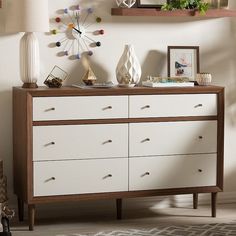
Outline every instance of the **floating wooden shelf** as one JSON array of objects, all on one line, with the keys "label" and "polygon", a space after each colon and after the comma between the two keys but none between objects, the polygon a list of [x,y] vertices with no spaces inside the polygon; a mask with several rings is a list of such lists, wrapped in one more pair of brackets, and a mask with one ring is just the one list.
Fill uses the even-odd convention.
[{"label": "floating wooden shelf", "polygon": [[194,17],[209,18],[230,17],[236,17],[236,10],[220,9],[210,9],[203,15],[198,12],[199,11],[189,10],[183,10],[165,11],[155,8],[112,8],[111,10],[111,14],[117,16],[148,16],[169,17]]}]

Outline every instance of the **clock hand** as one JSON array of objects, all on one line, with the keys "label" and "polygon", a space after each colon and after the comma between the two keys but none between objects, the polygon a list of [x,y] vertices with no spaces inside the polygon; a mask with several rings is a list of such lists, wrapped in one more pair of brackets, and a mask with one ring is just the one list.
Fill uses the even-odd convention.
[{"label": "clock hand", "polygon": [[82,32],[74,27],[72,28],[80,34],[82,34]]}]

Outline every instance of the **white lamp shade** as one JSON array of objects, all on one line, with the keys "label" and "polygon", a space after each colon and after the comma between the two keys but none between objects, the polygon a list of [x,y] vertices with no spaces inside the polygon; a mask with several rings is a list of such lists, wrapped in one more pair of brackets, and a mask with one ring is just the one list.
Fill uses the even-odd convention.
[{"label": "white lamp shade", "polygon": [[48,4],[48,0],[12,0],[9,4],[7,16],[7,21],[6,30],[9,32],[48,32],[49,30],[49,25]]}]

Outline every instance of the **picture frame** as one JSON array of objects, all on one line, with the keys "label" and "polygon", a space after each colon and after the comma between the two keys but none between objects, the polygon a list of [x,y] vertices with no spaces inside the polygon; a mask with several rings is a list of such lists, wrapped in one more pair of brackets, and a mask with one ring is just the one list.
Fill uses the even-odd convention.
[{"label": "picture frame", "polygon": [[137,7],[142,8],[161,8],[164,4],[168,2],[170,0],[137,0]]},{"label": "picture frame", "polygon": [[196,80],[196,74],[200,72],[200,67],[199,50],[199,46],[168,46],[168,77],[187,77],[192,81]]}]

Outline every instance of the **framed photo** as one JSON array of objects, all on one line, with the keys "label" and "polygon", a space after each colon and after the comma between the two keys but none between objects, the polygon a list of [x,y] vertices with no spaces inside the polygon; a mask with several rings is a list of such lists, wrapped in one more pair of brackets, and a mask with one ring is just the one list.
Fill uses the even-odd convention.
[{"label": "framed photo", "polygon": [[137,0],[137,6],[139,7],[154,8],[161,8],[164,4],[168,2],[168,0]]},{"label": "framed photo", "polygon": [[187,77],[191,80],[195,80],[196,76],[196,74],[200,72],[199,50],[199,46],[168,46],[168,76],[171,77]]}]

